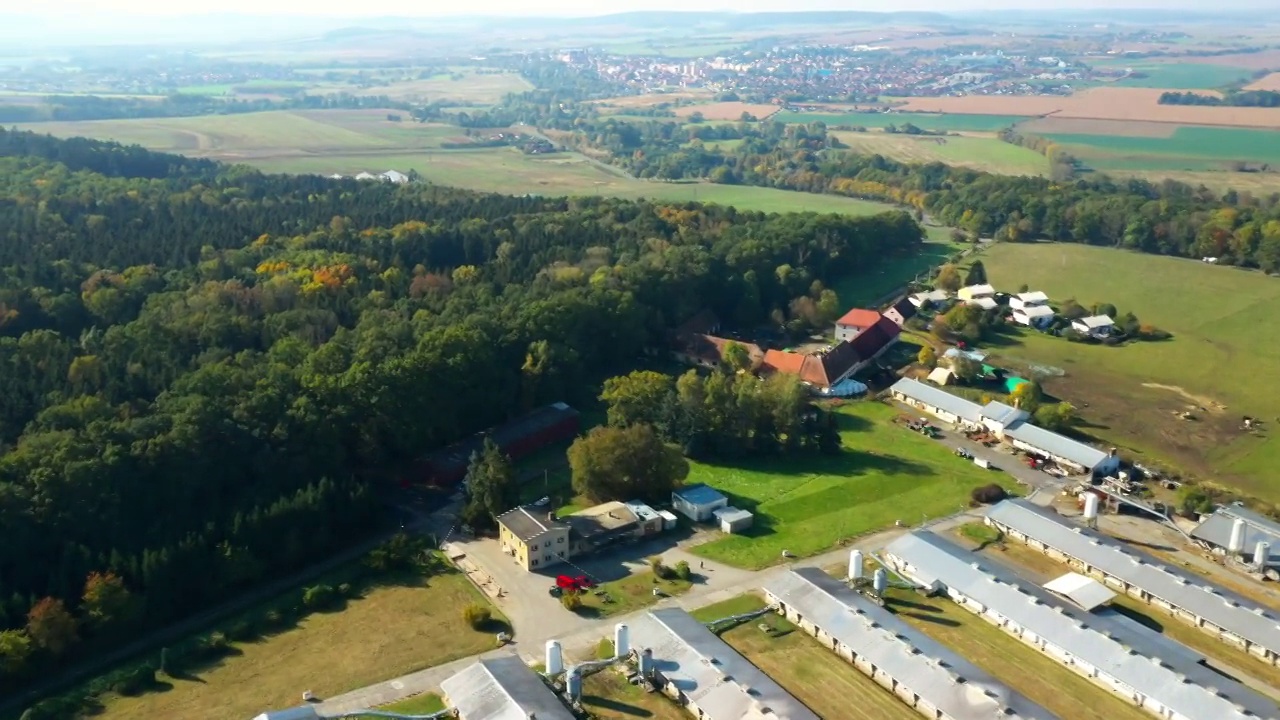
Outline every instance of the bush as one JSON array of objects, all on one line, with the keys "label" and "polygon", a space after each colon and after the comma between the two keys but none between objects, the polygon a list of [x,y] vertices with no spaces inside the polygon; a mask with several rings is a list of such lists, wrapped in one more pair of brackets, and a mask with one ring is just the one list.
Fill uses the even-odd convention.
[{"label": "bush", "polygon": [[648,558],[648,562],[655,577],[656,578],[664,580],[672,579],[675,575],[675,571],[670,567],[662,563],[660,556],[653,556]]},{"label": "bush", "polygon": [[232,623],[227,627],[226,632],[227,637],[233,641],[245,641],[252,640],[257,634],[255,625],[250,619],[242,619]]},{"label": "bush", "polygon": [[562,594],[560,599],[562,606],[567,610],[576,612],[582,608],[583,602],[579,592],[573,591],[567,591]]},{"label": "bush", "polygon": [[156,684],[156,668],[147,662],[137,667],[120,675],[112,684],[111,689],[121,695],[132,696],[140,694]]},{"label": "bush", "polygon": [[993,504],[1001,501],[1008,497],[1007,491],[1003,487],[998,484],[993,483],[988,485],[977,487],[971,493],[971,498],[975,503],[982,504]]},{"label": "bush", "polygon": [[483,605],[477,603],[469,605],[463,609],[463,617],[465,622],[474,630],[482,630],[488,626],[492,619],[492,615],[490,609]]},{"label": "bush", "polygon": [[354,587],[349,583],[342,583],[337,588],[337,594],[343,598],[350,599],[355,597]]},{"label": "bush", "polygon": [[677,578],[684,581],[690,581],[692,574],[691,569],[688,562],[682,560],[676,564],[674,571]]},{"label": "bush", "polygon": [[279,610],[273,609],[265,612],[262,617],[261,627],[265,630],[278,630],[283,628],[286,622],[284,615]]},{"label": "bush", "polygon": [[331,606],[335,601],[337,596],[333,587],[326,584],[320,584],[305,589],[302,598],[302,605],[308,610],[320,610]]}]

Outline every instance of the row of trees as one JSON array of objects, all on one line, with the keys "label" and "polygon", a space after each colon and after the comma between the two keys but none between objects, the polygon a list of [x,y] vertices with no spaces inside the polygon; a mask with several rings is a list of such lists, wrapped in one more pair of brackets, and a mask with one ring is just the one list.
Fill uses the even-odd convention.
[{"label": "row of trees", "polygon": [[260,112],[277,110],[364,109],[387,109],[412,110],[411,104],[382,95],[359,95],[343,92],[322,95],[296,94],[280,99],[257,98],[243,99],[176,93],[161,97],[106,96],[90,95],[53,95],[44,98],[41,104],[7,104],[0,106],[0,123],[182,117]]},{"label": "row of trees", "polygon": [[1161,94],[1158,100],[1158,104],[1212,106],[1259,107],[1271,108],[1280,107],[1280,92],[1265,90],[1230,90],[1219,94],[1204,94],[1191,91],[1182,92],[1168,91]]},{"label": "row of trees", "polygon": [[[25,663],[0,667],[0,686],[9,687],[103,646],[97,629],[57,655],[27,630],[29,612],[49,598],[84,619],[83,579],[95,572],[120,578],[142,611],[104,623],[121,634],[168,621],[325,555],[378,527],[378,490],[425,453],[547,402],[585,400],[583,380],[625,366],[677,324],[705,309],[760,325],[821,283],[877,272],[878,264],[917,251],[923,231],[905,212],[869,217],[759,214],[725,208],[594,199],[509,198],[436,188],[275,176],[86,140],[63,141],[0,130],[0,368],[0,600],[0,630],[26,632],[36,650]],[[482,514],[506,508],[509,470],[491,462],[494,485],[472,494]],[[764,446],[769,435],[755,432],[739,441]],[[779,424],[776,443],[795,442]]]}]

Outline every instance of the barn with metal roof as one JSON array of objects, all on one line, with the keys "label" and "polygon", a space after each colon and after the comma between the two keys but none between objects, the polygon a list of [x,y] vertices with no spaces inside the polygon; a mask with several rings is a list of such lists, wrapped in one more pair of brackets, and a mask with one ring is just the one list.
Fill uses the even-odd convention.
[{"label": "barn with metal roof", "polygon": [[441,683],[441,687],[447,706],[455,709],[460,720],[527,720],[532,717],[541,720],[574,720],[574,716],[536,672],[517,656],[512,655],[479,661]]}]

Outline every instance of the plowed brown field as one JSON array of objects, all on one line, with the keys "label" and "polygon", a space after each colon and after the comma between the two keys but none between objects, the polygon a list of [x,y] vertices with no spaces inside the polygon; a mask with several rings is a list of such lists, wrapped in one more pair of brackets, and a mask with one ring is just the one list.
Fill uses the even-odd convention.
[{"label": "plowed brown field", "polygon": [[900,109],[908,111],[972,114],[1045,116],[1099,120],[1130,121],[1237,127],[1280,128],[1280,108],[1213,107],[1197,106],[1160,105],[1157,101],[1163,89],[1115,87],[1097,87],[1068,97],[1045,96],[977,96],[922,98],[910,98]]},{"label": "plowed brown field", "polygon": [[1246,89],[1253,90],[1257,90],[1280,91],[1280,72],[1274,72],[1248,85]]}]

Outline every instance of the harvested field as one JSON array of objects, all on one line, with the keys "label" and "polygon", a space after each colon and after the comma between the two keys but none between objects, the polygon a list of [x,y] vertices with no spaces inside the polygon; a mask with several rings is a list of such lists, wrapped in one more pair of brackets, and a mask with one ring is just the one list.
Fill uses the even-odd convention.
[{"label": "harvested field", "polygon": [[1039,116],[1052,115],[1056,118],[1074,118],[1136,122],[1173,123],[1191,125],[1250,127],[1280,129],[1280,109],[1271,108],[1221,107],[1159,105],[1157,101],[1163,90],[1154,88],[1096,87],[1072,96],[1062,97],[1040,96],[1023,97],[1009,96],[975,96],[908,99],[901,109],[918,112]]},{"label": "harvested field", "polygon": [[1019,124],[1018,129],[1023,132],[1038,134],[1065,134],[1096,135],[1126,137],[1144,137],[1167,138],[1173,137],[1177,129],[1176,125],[1169,123],[1116,121],[1112,120],[1097,120],[1052,116],[1043,118],[1037,118]]},{"label": "harvested field", "polygon": [[676,116],[686,118],[696,112],[701,114],[706,120],[738,120],[744,112],[762,120],[778,112],[780,107],[770,104],[756,104],[740,102],[720,102],[687,106],[675,110]]},{"label": "harvested field", "polygon": [[[1194,58],[1195,62],[1200,64],[1234,66],[1254,70],[1273,69],[1280,70],[1280,49],[1271,49],[1259,52],[1199,57]],[[1175,61],[1179,58],[1172,58],[1170,60]]]},{"label": "harvested field", "polygon": [[1246,86],[1246,89],[1253,90],[1280,91],[1280,72],[1274,72]]}]

